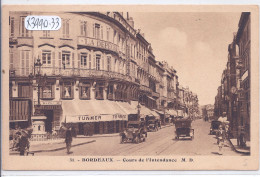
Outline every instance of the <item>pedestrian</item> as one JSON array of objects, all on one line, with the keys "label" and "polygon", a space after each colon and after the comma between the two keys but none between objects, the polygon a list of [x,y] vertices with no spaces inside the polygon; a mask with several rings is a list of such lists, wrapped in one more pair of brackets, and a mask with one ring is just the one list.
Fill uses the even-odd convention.
[{"label": "pedestrian", "polygon": [[219,128],[217,135],[218,143],[217,141],[219,149],[219,154],[222,155],[223,153],[223,149],[225,137],[225,131],[223,129],[222,125],[220,125]]},{"label": "pedestrian", "polygon": [[84,132],[84,136],[88,136],[88,126],[86,122],[83,127]]},{"label": "pedestrian", "polygon": [[20,156],[24,156],[26,149],[29,149],[29,143],[28,138],[22,135],[21,136],[21,132],[18,133],[19,139],[19,143],[18,144],[20,155]]},{"label": "pedestrian", "polygon": [[70,151],[72,140],[72,131],[71,130],[73,129],[70,128],[66,130],[65,143],[66,143],[67,153],[68,155],[70,152]]}]

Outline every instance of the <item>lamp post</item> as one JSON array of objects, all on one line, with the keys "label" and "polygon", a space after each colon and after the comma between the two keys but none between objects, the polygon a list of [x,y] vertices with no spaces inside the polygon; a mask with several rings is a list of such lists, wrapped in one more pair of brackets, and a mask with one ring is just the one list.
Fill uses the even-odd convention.
[{"label": "lamp post", "polygon": [[35,73],[36,79],[38,76],[38,86],[37,84],[38,90],[38,106],[40,106],[40,87],[41,75],[40,71],[41,73],[41,69],[42,63],[41,64],[39,57],[34,65],[34,67],[36,74]]},{"label": "lamp post", "polygon": [[140,100],[142,97],[139,93],[138,99],[137,112],[138,116],[137,114],[138,118],[138,121],[140,121],[140,111],[141,107],[140,104]]},{"label": "lamp post", "polygon": [[38,86],[37,84],[38,92],[38,106],[40,106],[40,89],[42,86],[42,90],[44,86],[46,81],[46,75],[45,73],[43,77],[42,78],[41,72],[42,62],[41,64],[39,57],[36,62],[34,64],[34,70],[36,78],[38,78]]}]

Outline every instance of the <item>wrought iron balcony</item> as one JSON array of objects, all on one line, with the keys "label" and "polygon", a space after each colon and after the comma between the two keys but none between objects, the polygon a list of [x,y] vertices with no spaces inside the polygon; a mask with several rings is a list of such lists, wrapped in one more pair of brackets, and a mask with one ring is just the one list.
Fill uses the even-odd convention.
[{"label": "wrought iron balcony", "polygon": [[9,44],[17,44],[17,38],[9,37]]},{"label": "wrought iron balcony", "polygon": [[[41,69],[41,73],[39,73],[43,75],[45,74],[48,76],[60,76],[71,77],[76,76],[81,77],[98,78],[113,79],[117,79],[131,82],[133,81],[131,76],[120,73],[110,71],[100,70],[89,69],[73,68],[67,68],[49,67],[44,67],[44,65]],[[15,74],[16,77],[21,76],[28,77],[29,74],[32,73],[32,70],[26,70],[26,68],[18,68],[11,71],[16,73]]]}]

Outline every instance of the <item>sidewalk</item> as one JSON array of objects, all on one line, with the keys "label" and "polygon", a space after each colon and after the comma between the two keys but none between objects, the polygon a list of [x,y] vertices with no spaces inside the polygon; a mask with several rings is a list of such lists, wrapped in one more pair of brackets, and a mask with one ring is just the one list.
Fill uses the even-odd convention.
[{"label": "sidewalk", "polygon": [[[64,150],[66,149],[65,140],[63,139],[58,139],[60,140],[56,140],[44,142],[44,141],[35,143],[37,142],[31,143],[30,141],[30,152],[33,153],[50,152],[58,151],[60,150]],[[92,137],[92,138],[85,137],[87,138],[73,138],[72,145],[71,147],[74,147],[82,145],[92,143],[97,141]],[[17,155],[20,153],[16,151],[12,151],[11,148],[9,152],[11,156],[12,155]]]},{"label": "sidewalk", "polygon": [[[50,140],[42,141],[30,141],[30,152],[33,153],[48,152],[52,152],[66,149],[65,143],[65,139],[63,138],[59,139]],[[98,138],[105,137],[112,137],[119,136],[119,133],[114,133],[110,134],[94,134],[93,136],[89,136],[79,135],[75,138],[73,138],[72,145],[72,147],[78,146],[90,143],[96,142],[97,137]],[[18,155],[19,153],[20,152],[14,151],[13,152],[10,148],[10,155]],[[173,126],[173,124],[165,124],[167,125],[162,125],[162,128]]]},{"label": "sidewalk", "polygon": [[229,139],[230,143],[235,151],[239,153],[241,153],[249,155],[250,153],[250,141],[247,141],[246,143],[246,147],[242,148],[237,145],[237,139]]},{"label": "sidewalk", "polygon": [[[95,138],[108,137],[119,136],[119,133],[112,133],[110,134],[95,134],[92,136],[77,135],[77,137],[76,138],[72,138],[76,140],[77,139],[91,139]],[[64,139],[62,138],[60,139],[49,140],[43,141],[30,141],[30,144],[31,146],[36,145],[53,144],[57,144],[64,143]],[[161,128],[164,128],[169,127],[174,125],[172,124],[165,124],[167,125],[162,125]]]}]

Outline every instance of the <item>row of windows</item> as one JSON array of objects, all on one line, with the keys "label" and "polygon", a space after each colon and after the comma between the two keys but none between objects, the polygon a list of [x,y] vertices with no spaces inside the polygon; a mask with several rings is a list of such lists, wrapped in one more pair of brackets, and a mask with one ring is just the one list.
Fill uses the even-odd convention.
[{"label": "row of windows", "polygon": [[[30,63],[29,63],[31,56],[31,51],[29,50],[22,50],[20,52],[21,66],[23,74],[28,75],[29,71]],[[89,54],[84,52],[79,54],[79,60],[80,68],[86,68],[91,69],[91,64],[92,60],[91,59],[91,55],[87,55]],[[43,50],[42,52],[41,59],[41,63],[45,66],[50,67],[52,64],[52,58],[54,58],[54,53],[53,53],[49,50]],[[61,56],[61,60],[63,67],[68,68],[72,67],[71,66],[72,58],[71,52],[67,51],[62,51]],[[101,62],[102,58],[100,54],[96,54],[95,57],[95,64],[96,70],[101,70]],[[106,68],[103,68],[108,71],[112,71],[112,61],[111,56],[107,56],[106,59]],[[12,49],[10,49],[10,69],[13,69],[14,61],[14,54]],[[117,61],[121,67],[122,63],[123,62],[118,61],[115,60],[115,65]],[[118,69],[122,70],[122,67]],[[123,63],[123,67],[125,66]]]},{"label": "row of windows", "polygon": [[[107,99],[114,100],[112,99],[119,100],[126,99],[129,97],[133,97],[137,96],[137,93],[128,92],[125,90],[118,91],[114,91],[114,87],[113,85],[109,85],[106,90],[107,95]],[[66,83],[61,83],[61,98],[64,99],[73,99],[74,97],[74,87],[73,83],[69,82],[64,82]],[[55,94],[54,85],[50,83],[47,83],[44,87],[40,88],[40,98],[43,99],[53,99],[55,98]],[[79,88],[79,98],[82,99],[87,99],[87,100],[91,98],[91,87],[89,83],[81,83],[81,85]],[[26,84],[19,84],[18,87],[18,97],[21,97],[28,98],[32,97],[32,88],[30,85]],[[102,100],[104,99],[104,86],[98,85],[97,86],[94,95],[95,99]]]},{"label": "row of windows", "polygon": [[[94,23],[92,33],[91,33],[90,29],[88,29],[87,21],[80,21],[80,34],[81,36],[85,36],[94,37],[94,38],[104,40],[104,31],[103,26],[97,23]],[[125,41],[125,40],[115,29],[114,31],[113,38],[109,37],[111,36],[111,31],[110,27],[107,27],[106,30],[106,39],[107,41],[111,41],[112,38],[114,44],[116,41],[119,46],[121,43],[121,47],[124,47]],[[26,17],[20,17],[19,33],[20,37],[31,37],[32,34],[31,31],[26,29],[24,25],[24,22]],[[62,37],[65,38],[70,38],[70,20],[68,19],[62,19]],[[9,21],[10,27],[10,36],[13,37],[15,28],[14,17],[10,17],[10,23]],[[42,37],[51,37],[50,33],[52,32],[48,31],[43,31],[42,35],[44,36]],[[117,35],[117,41],[115,40],[116,38]]]},{"label": "row of windows", "polygon": [[[106,27],[106,40],[115,43],[120,47],[122,51],[125,51],[126,47],[127,47],[131,56],[131,57],[136,58],[135,54],[136,52],[136,46],[133,44],[127,44],[130,46],[126,46],[126,40],[115,30],[113,30],[113,38],[111,38],[111,31],[110,27]],[[103,26],[97,23],[93,24],[93,29],[91,34],[91,32],[88,28],[87,21],[80,21],[80,35],[83,36],[90,36],[95,38],[98,39],[104,40],[104,33]],[[19,36],[22,37],[31,37],[33,32],[28,30],[24,27],[24,23],[25,17],[21,17],[20,21],[19,30]],[[63,20],[62,31],[62,37],[65,38],[70,38],[70,20],[68,19],[61,19]],[[14,38],[14,32],[15,28],[14,17],[10,17],[10,36]],[[144,60],[145,59],[144,55],[145,51],[145,47],[141,45],[139,45],[139,54],[137,51],[137,57]],[[51,31],[42,31],[42,37],[48,38],[51,37]]]}]

